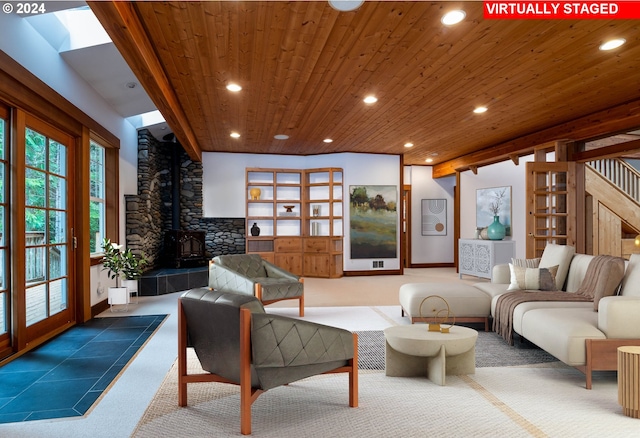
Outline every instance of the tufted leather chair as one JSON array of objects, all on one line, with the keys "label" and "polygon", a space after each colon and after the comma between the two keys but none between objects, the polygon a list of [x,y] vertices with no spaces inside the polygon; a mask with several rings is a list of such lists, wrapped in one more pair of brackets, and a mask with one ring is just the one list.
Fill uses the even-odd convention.
[{"label": "tufted leather chair", "polygon": [[217,256],[211,261],[209,271],[209,287],[217,290],[254,295],[265,305],[278,301],[288,299],[299,299],[299,315],[304,317],[304,290],[303,279],[283,269],[264,260],[257,254],[236,254]]},{"label": "tufted leather chair", "polygon": [[[187,384],[198,382],[220,382],[240,385],[240,404],[241,434],[251,434],[251,405],[261,393],[267,390],[318,374],[342,372],[349,372],[349,406],[358,407],[358,380],[357,335],[345,330],[292,318],[265,313],[261,302],[255,297],[246,294],[228,293],[206,288],[198,288],[185,292],[178,301],[178,378],[179,406],[187,406]],[[206,374],[187,374],[187,361],[186,354],[188,346],[193,348]]]}]

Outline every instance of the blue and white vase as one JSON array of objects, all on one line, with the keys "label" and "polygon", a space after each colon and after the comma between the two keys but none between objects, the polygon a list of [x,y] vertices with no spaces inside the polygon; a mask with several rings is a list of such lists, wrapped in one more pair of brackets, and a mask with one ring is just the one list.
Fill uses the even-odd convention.
[{"label": "blue and white vase", "polygon": [[499,216],[495,215],[493,222],[487,228],[487,234],[490,240],[500,240],[504,239],[506,232],[505,226],[499,222]]}]

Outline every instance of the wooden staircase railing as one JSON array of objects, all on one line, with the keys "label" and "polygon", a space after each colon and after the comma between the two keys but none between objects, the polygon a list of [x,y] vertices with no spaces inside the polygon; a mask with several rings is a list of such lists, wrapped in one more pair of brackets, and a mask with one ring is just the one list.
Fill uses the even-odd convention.
[{"label": "wooden staircase railing", "polygon": [[602,160],[593,161],[586,163],[591,167],[607,179],[634,200],[640,205],[640,172],[622,160],[618,159],[600,159]]},{"label": "wooden staircase railing", "polygon": [[603,159],[596,161],[588,162],[585,174],[585,188],[595,202],[591,206],[593,215],[591,248],[594,254],[605,254],[621,256],[628,258],[631,253],[637,252],[633,238],[626,238],[621,235],[621,227],[624,222],[629,229],[640,232],[640,172],[620,159]]}]

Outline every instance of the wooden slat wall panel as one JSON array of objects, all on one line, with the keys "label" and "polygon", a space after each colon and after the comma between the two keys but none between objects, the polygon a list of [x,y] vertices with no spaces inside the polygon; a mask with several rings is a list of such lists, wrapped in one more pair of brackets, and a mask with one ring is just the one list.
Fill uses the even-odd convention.
[{"label": "wooden slat wall panel", "polygon": [[598,214],[598,249],[597,254],[603,255],[622,256],[621,239],[621,220],[617,215],[603,205],[599,203]]}]

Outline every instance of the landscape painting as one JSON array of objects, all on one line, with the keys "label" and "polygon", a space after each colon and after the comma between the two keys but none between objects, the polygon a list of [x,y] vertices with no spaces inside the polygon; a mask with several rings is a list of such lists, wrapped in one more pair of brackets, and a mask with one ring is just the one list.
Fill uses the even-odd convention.
[{"label": "landscape painting", "polygon": [[350,186],[350,247],[352,259],[391,258],[397,258],[397,230],[398,222],[397,199],[397,186],[364,185],[366,186]]}]

